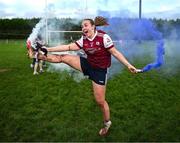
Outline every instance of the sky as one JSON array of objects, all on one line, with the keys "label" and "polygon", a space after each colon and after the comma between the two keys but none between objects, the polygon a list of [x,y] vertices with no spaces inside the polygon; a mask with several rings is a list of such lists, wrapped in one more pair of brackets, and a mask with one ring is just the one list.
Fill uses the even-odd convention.
[{"label": "sky", "polygon": [[[25,18],[40,17],[44,17],[45,15],[51,17],[55,16],[56,17],[90,17],[97,16],[99,10],[100,11],[107,12],[111,17],[115,16],[122,17],[138,17],[138,14],[139,0],[0,0],[0,18]],[[147,18],[152,18],[173,19],[180,18],[180,0],[142,0],[142,17]]]}]

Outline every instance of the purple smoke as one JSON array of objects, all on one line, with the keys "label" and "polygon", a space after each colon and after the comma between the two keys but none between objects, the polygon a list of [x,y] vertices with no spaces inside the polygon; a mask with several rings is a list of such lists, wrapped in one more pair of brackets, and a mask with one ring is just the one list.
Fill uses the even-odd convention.
[{"label": "purple smoke", "polygon": [[[155,58],[153,62],[148,64],[141,70],[144,72],[148,71],[152,69],[159,68],[164,62],[164,56],[165,52],[164,47],[164,40],[161,33],[157,30],[155,24],[150,20],[146,19],[126,18],[112,17],[111,18],[109,13],[101,11],[100,10],[98,15],[105,16],[107,19],[110,26],[100,28],[105,31],[111,36],[113,40],[118,41],[122,41],[125,43],[134,43],[127,47],[127,50],[124,52],[126,56],[128,54],[132,57],[139,54],[142,58],[142,54],[149,51],[151,49],[141,49],[137,46],[143,41],[154,41],[157,45],[153,48],[156,48]],[[120,45],[120,48],[122,52],[123,50],[122,45]],[[142,50],[143,52],[140,51]]]}]

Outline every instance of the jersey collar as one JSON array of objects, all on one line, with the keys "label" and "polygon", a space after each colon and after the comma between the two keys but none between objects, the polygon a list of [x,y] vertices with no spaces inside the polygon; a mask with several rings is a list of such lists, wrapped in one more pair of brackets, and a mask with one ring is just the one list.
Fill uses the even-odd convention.
[{"label": "jersey collar", "polygon": [[97,34],[97,31],[95,31],[95,33],[93,37],[92,38],[88,38],[88,37],[86,38],[90,41],[93,41]]}]

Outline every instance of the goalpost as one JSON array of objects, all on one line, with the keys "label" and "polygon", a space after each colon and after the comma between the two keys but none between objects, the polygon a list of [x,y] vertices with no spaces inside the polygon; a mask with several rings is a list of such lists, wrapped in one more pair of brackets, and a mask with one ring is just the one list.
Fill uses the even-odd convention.
[{"label": "goalpost", "polygon": [[[45,0],[45,21],[46,23],[45,27],[46,25],[45,30],[45,40],[46,44],[50,44],[53,39],[51,38],[53,34],[54,36],[59,35],[59,37],[60,37],[65,34],[68,35],[68,34],[71,35],[72,32],[73,33],[72,35],[76,34],[79,35],[83,32],[81,31],[73,31],[57,30],[50,30],[48,27],[48,18],[49,20],[48,13],[48,0]],[[87,4],[87,0],[84,0],[84,6],[83,10],[84,16],[85,18],[88,10]],[[71,36],[69,37],[69,41],[71,41],[71,42],[75,40],[77,40],[77,37],[76,39],[72,36]],[[59,42],[61,42],[60,40]]]},{"label": "goalpost", "polygon": [[[48,27],[48,18],[49,20],[48,14],[49,16],[48,11],[48,0],[45,0],[45,20],[46,24],[45,27],[46,25],[45,32],[45,40],[46,44],[52,44],[54,43],[50,41],[54,41],[57,39],[55,38],[51,38],[55,36],[55,37],[57,36],[62,37],[62,35],[77,35],[76,38],[73,36],[66,36],[66,38],[68,37],[69,42],[72,42],[78,39],[77,38],[78,37],[79,39],[78,35],[80,35],[81,35],[82,31],[73,31],[57,30],[50,30]],[[87,0],[84,0],[83,7],[81,7],[80,12],[82,12],[84,18],[87,18],[88,14],[88,5]],[[113,40],[114,43],[122,43],[122,41],[120,40]],[[57,43],[60,44],[62,42],[66,42],[64,41],[60,41],[60,38],[59,41],[55,41],[57,42],[55,43],[59,42]],[[142,0],[138,0],[140,1]],[[63,37],[62,39],[64,39]]]},{"label": "goalpost", "polygon": [[[47,38],[47,43],[53,45],[59,43],[57,44],[73,42],[78,39],[79,39],[82,32],[83,31],[65,31],[61,30],[63,31],[57,30],[48,30],[47,35],[48,33]],[[56,38],[51,38],[53,37],[58,37]],[[55,39],[60,39],[56,41]],[[63,39],[62,41],[60,40]],[[67,40],[64,40],[65,39]]]}]

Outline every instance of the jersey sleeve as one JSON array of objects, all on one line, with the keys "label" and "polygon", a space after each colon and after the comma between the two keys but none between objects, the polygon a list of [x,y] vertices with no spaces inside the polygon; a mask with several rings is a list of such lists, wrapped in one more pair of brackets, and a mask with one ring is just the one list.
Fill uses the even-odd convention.
[{"label": "jersey sleeve", "polygon": [[77,45],[81,50],[83,46],[83,35],[80,39],[75,42],[76,46]]},{"label": "jersey sleeve", "polygon": [[109,49],[113,47],[114,47],[113,41],[112,40],[109,35],[105,34],[104,33],[103,39],[104,47],[108,49]]}]

